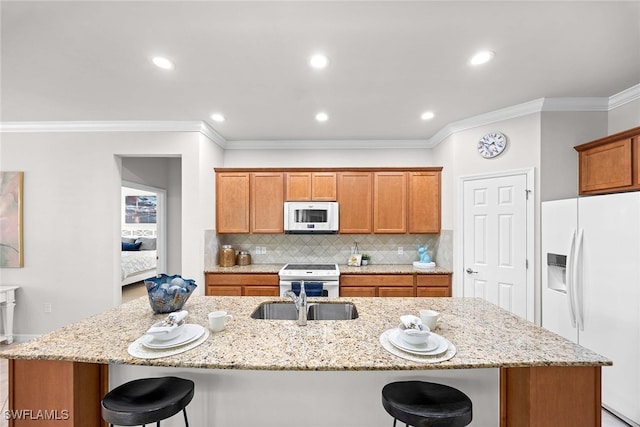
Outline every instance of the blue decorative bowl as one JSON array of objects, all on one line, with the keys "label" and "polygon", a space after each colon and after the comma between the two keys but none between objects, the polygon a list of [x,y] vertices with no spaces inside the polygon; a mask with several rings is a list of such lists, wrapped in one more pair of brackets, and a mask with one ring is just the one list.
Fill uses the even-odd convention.
[{"label": "blue decorative bowl", "polygon": [[184,279],[179,275],[171,275],[161,274],[157,276],[145,279],[144,282],[146,286],[151,307],[155,313],[168,313],[181,310],[193,291],[197,286],[194,280],[188,279]]}]

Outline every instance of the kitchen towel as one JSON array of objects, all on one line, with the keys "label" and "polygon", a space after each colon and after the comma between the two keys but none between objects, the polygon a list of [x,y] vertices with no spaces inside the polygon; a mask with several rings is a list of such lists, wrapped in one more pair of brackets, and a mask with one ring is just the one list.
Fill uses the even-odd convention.
[{"label": "kitchen towel", "polygon": [[[305,292],[308,297],[323,297],[323,282],[304,282],[305,286]],[[292,282],[291,287],[293,291],[298,296],[300,292],[300,282]]]}]

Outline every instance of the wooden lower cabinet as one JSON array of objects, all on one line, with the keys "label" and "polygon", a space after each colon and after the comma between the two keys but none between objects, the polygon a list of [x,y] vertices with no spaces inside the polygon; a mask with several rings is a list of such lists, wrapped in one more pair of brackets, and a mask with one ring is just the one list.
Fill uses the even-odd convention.
[{"label": "wooden lower cabinet", "polygon": [[431,274],[427,275],[415,274],[343,274],[340,278],[340,297],[442,297],[451,296],[451,274]]},{"label": "wooden lower cabinet", "polygon": [[52,426],[50,427],[107,427],[106,423],[102,421],[100,401],[108,391],[108,365],[64,361],[42,360],[9,360],[9,402],[8,423],[9,427]]},{"label": "wooden lower cabinet", "polygon": [[449,297],[452,295],[451,288],[452,284],[451,275],[416,275],[416,297]]},{"label": "wooden lower cabinet", "polygon": [[601,427],[601,367],[564,366],[550,367],[535,367],[501,368],[500,383],[500,427],[547,427],[551,426],[572,427]]},{"label": "wooden lower cabinet", "polygon": [[278,274],[260,274],[212,273],[205,273],[205,282],[206,286],[205,295],[210,296],[279,296],[279,278]]}]

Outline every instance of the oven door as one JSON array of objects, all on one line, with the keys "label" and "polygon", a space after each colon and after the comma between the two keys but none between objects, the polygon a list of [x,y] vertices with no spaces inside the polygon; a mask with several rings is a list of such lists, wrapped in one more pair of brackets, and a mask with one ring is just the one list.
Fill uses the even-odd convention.
[{"label": "oven door", "polygon": [[301,282],[304,282],[305,288],[305,292],[308,297],[322,297],[337,298],[339,295],[339,281],[321,281],[307,280],[303,281],[299,280],[280,280],[280,295],[283,296],[286,291],[291,290],[297,295],[299,295]]}]

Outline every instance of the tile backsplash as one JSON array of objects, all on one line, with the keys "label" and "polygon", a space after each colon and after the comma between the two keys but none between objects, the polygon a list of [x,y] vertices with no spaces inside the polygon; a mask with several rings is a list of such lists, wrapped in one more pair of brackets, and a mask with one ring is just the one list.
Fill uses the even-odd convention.
[{"label": "tile backsplash", "polygon": [[[440,234],[385,235],[381,234],[345,235],[305,235],[283,234],[229,234],[219,235],[213,230],[205,230],[205,268],[211,268],[218,265],[218,248],[225,243],[231,245],[237,250],[246,250],[250,252],[253,264],[274,264],[291,262],[306,263],[314,263],[331,262],[345,265],[349,257],[353,252],[356,242],[360,253],[370,254],[372,264],[409,264],[419,259],[416,246],[428,244],[428,253],[438,266],[451,270],[453,263],[452,230],[442,230]],[[399,253],[400,246],[403,253]]]}]

